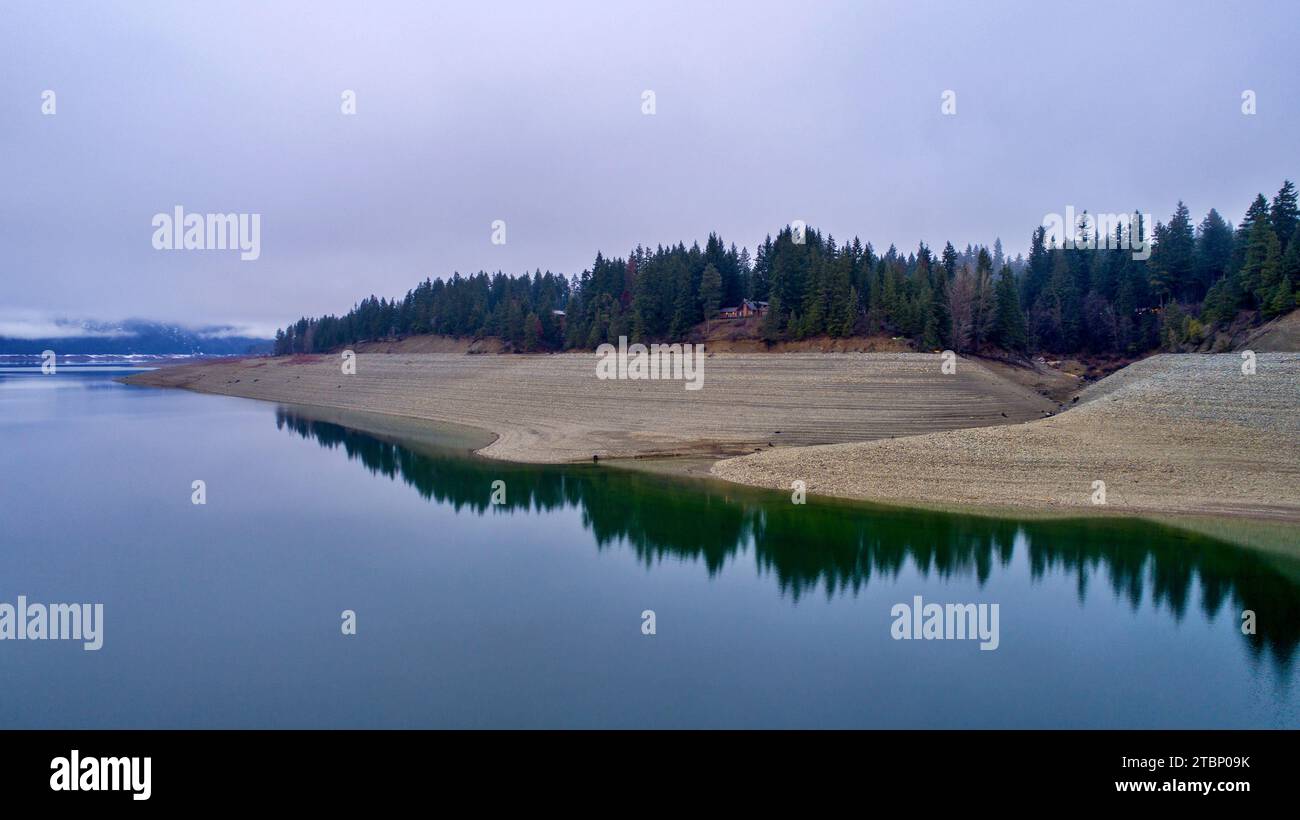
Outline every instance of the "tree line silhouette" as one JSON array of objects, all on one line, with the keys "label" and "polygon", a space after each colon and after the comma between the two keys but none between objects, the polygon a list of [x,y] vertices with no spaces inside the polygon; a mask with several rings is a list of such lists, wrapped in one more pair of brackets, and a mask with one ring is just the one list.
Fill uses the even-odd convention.
[{"label": "tree line silhouette", "polygon": [[[885,333],[906,337],[921,349],[988,350],[1135,356],[1157,349],[1180,350],[1213,344],[1216,330],[1258,323],[1294,309],[1300,284],[1300,221],[1295,186],[1287,180],[1270,202],[1259,193],[1235,230],[1214,208],[1196,225],[1182,201],[1168,220],[1149,225],[1137,214],[1132,225],[1098,237],[1085,212],[1068,244],[1039,227],[1032,234],[1028,256],[1005,257],[1001,242],[958,250],[949,242],[937,253],[924,243],[905,255],[892,245],[882,252],[856,238],[842,244],[814,229],[784,228],[749,252],[711,233],[703,246],[636,247],[627,257],[607,257],[598,252],[592,267],[571,278],[547,271],[517,276],[483,273],[422,281],[401,299],[369,296],[342,316],[305,317],[276,333],[276,354],[322,352],[354,343],[431,333],[459,337],[499,337],[521,352],[591,349],[622,336],[642,342],[688,340],[696,326],[746,299],[767,304],[758,333],[769,342]],[[1149,258],[1135,258],[1132,246],[1151,243]]]}]

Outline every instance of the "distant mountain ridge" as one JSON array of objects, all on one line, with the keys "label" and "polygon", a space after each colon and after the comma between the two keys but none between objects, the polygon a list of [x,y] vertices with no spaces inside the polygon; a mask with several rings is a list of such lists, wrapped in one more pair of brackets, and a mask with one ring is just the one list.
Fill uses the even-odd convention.
[{"label": "distant mountain ridge", "polygon": [[170,324],[140,320],[128,320],[120,322],[85,322],[56,321],[58,334],[40,338],[23,338],[0,336],[0,355],[38,355],[49,349],[60,355],[112,354],[117,355],[228,355],[272,352],[272,339],[246,335],[234,327],[217,325],[191,328]]}]

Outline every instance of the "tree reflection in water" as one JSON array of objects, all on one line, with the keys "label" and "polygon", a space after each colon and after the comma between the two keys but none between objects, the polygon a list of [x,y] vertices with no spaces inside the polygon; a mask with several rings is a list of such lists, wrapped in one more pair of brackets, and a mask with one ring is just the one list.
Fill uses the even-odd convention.
[{"label": "tree reflection in water", "polygon": [[[969,515],[811,500],[806,505],[794,506],[783,495],[708,481],[680,479],[587,465],[542,466],[493,461],[422,447],[420,451],[280,406],[276,425],[329,448],[338,448],[372,472],[404,481],[427,499],[482,514],[577,507],[599,550],[624,542],[649,566],[665,558],[701,561],[711,576],[751,549],[759,572],[773,575],[781,592],[796,600],[820,588],[828,595],[857,594],[876,576],[895,577],[909,560],[927,577],[974,577],[982,585],[997,566],[1008,566],[1016,549],[1026,549],[1034,580],[1051,571],[1066,571],[1076,578],[1079,602],[1084,601],[1092,584],[1100,582],[1137,609],[1147,594],[1155,606],[1182,620],[1198,579],[1201,610],[1211,618],[1227,607],[1232,618],[1249,609],[1258,613],[1256,635],[1243,635],[1255,654],[1269,653],[1282,674],[1288,674],[1300,634],[1300,574],[1282,572],[1282,559],[1149,521],[1115,518],[1019,521]],[[506,504],[490,505],[491,483],[498,478],[507,481]]]}]

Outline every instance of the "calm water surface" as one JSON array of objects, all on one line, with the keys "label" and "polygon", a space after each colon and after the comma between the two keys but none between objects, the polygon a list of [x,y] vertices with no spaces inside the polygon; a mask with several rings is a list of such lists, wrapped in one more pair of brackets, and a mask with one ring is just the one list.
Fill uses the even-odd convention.
[{"label": "calm water surface", "polygon": [[[788,496],[598,467],[528,467],[474,459],[455,449],[410,448],[310,416],[302,408],[116,384],[106,372],[0,373],[0,602],[95,602],[104,604],[104,646],[94,653],[70,641],[0,641],[0,727],[1279,727],[1300,726],[1300,694],[1294,669],[1300,632],[1300,569],[1295,561],[1148,523],[1115,520],[1016,521],[825,503],[791,504]],[[934,603],[998,603],[1001,645],[981,652],[976,641],[893,640],[890,609],[917,596]],[[357,612],[357,636],[341,635],[340,612]],[[506,505],[490,506],[493,480],[506,481]],[[207,482],[207,505],[190,503],[195,479]],[[1244,609],[1256,611],[1257,635],[1241,634]],[[642,635],[642,611],[655,611],[657,635]]]}]

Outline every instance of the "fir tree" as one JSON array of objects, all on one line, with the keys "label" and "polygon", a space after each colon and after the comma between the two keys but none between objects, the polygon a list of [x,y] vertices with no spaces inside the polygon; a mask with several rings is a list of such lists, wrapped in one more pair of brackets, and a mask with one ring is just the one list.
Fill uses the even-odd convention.
[{"label": "fir tree", "polygon": [[1021,299],[1023,304],[1032,306],[1036,303],[1051,274],[1052,264],[1046,241],[1046,229],[1040,226],[1033,232],[1027,270],[1021,284]]},{"label": "fir tree", "polygon": [[1282,260],[1282,275],[1289,283],[1293,291],[1300,290],[1300,225],[1297,225],[1287,245]]},{"label": "fir tree", "polygon": [[722,294],[722,279],[720,273],[713,264],[709,264],[704,270],[701,278],[700,299],[707,330],[711,319],[717,315],[720,305]]},{"label": "fir tree", "polygon": [[947,278],[950,282],[956,276],[957,253],[951,242],[947,242],[942,253],[942,266]]},{"label": "fir tree", "polygon": [[1013,274],[1009,266],[1004,265],[1001,270],[996,288],[996,305],[995,342],[1006,349],[1022,353],[1027,348],[1028,340],[1025,318],[1021,307]]},{"label": "fir tree", "polygon": [[1196,289],[1192,299],[1198,300],[1204,296],[1214,284],[1226,274],[1231,263],[1233,247],[1233,234],[1231,228],[1215,209],[1211,209],[1199,226],[1196,242],[1193,266]]},{"label": "fir tree", "polygon": [[1261,304],[1265,286],[1265,266],[1268,260],[1270,251],[1278,240],[1267,219],[1261,218],[1253,222],[1245,244],[1245,253],[1240,272],[1240,278],[1242,289],[1255,305]]},{"label": "fir tree", "polygon": [[1289,279],[1283,276],[1283,262],[1280,243],[1275,232],[1268,232],[1266,241],[1267,247],[1258,275],[1257,298],[1265,318],[1271,318],[1290,309],[1292,305],[1290,296],[1291,290]]},{"label": "fir tree", "polygon": [[1297,195],[1295,185],[1289,180],[1285,180],[1281,188],[1273,199],[1270,212],[1270,220],[1284,252],[1288,247],[1290,239],[1300,224],[1300,211],[1297,207]]}]

